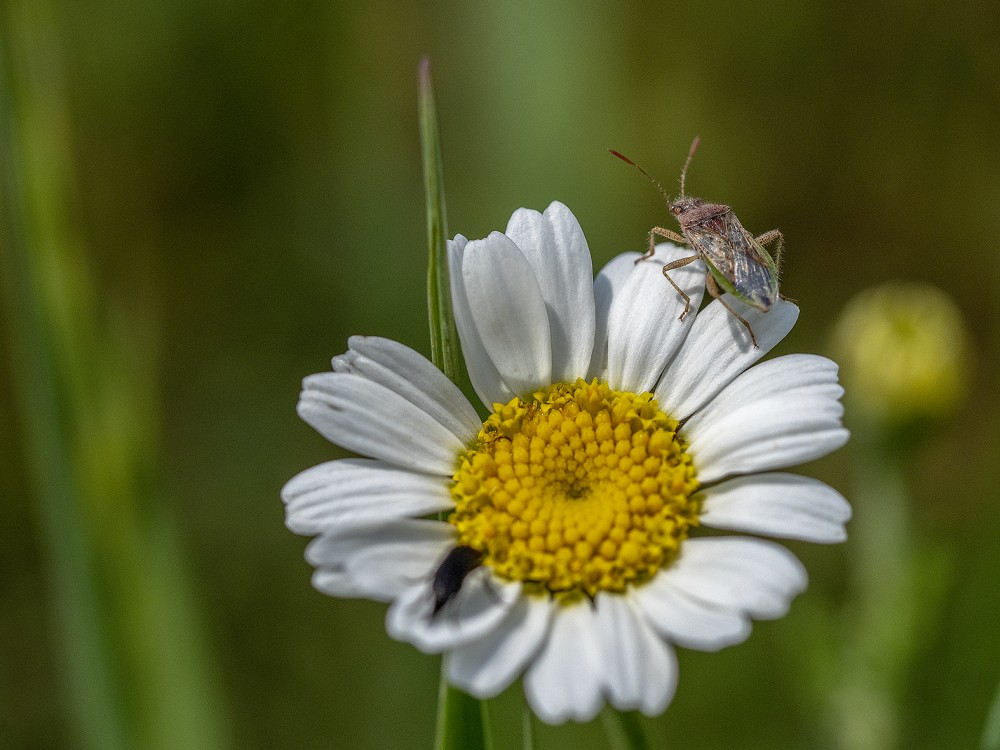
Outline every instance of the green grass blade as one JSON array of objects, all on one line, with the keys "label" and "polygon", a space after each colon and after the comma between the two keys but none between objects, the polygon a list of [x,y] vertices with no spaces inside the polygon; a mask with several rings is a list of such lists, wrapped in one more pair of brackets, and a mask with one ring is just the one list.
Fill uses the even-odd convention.
[{"label": "green grass blade", "polygon": [[[429,59],[423,58],[419,68],[418,113],[425,187],[428,248],[428,298],[432,361],[454,382],[458,382],[460,361],[458,339],[452,311],[447,251],[447,225],[442,161]],[[440,680],[435,750],[475,750],[488,747],[484,726],[485,706],[475,699],[447,684],[443,667]]]},{"label": "green grass blade", "polygon": [[432,361],[452,380],[457,382],[460,370],[459,344],[452,310],[447,252],[447,223],[442,158],[429,60],[425,58],[420,63],[418,109],[426,203],[428,251],[428,298]]},{"label": "green grass blade", "polygon": [[122,698],[106,655],[107,648],[89,536],[71,464],[71,450],[58,397],[57,377],[35,263],[32,258],[25,201],[24,166],[20,134],[24,130],[15,105],[13,39],[6,22],[0,66],[0,164],[0,268],[11,344],[10,357],[26,460],[35,486],[36,516],[51,581],[50,598],[65,707],[70,718],[69,731],[80,747],[122,749],[131,745],[126,739]]},{"label": "green grass blade", "polygon": [[35,487],[36,515],[52,587],[52,611],[70,722],[67,731],[80,747],[213,748],[224,745],[227,732],[215,688],[177,533],[159,489],[156,316],[103,292],[76,213],[73,138],[55,9],[42,0],[25,0],[11,5],[1,23],[4,56],[0,94],[0,149],[3,159],[0,249],[25,450]]}]

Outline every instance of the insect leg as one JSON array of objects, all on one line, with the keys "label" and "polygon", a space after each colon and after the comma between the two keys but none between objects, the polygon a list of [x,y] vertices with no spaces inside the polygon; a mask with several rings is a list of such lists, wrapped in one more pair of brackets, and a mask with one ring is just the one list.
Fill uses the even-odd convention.
[{"label": "insect leg", "polygon": [[777,240],[777,246],[775,252],[775,263],[778,269],[780,275],[782,260],[782,255],[784,239],[780,230],[775,229],[764,233],[754,240],[760,244],[765,246]]},{"label": "insect leg", "polygon": [[689,244],[687,240],[681,235],[671,230],[659,227],[653,227],[648,234],[648,248],[646,252],[635,261],[635,263],[645,260],[653,256],[655,252],[655,238],[658,237],[682,244]]},{"label": "insect leg", "polygon": [[[775,252],[775,263],[780,277],[782,262],[782,255],[784,239],[782,233],[778,230],[771,230],[756,238],[755,241],[762,245],[766,245],[777,240],[777,246]],[[779,293],[779,297],[783,300],[795,303],[796,300]]]},{"label": "insect leg", "polygon": [[684,266],[699,259],[700,255],[697,254],[692,256],[676,260],[663,266],[662,271],[663,276],[668,280],[685,302],[685,307],[678,319],[683,321],[690,310],[691,304],[690,298],[669,275],[668,271],[676,269]]},{"label": "insect leg", "polygon": [[726,301],[722,295],[722,291],[712,275],[709,271],[706,278],[706,285],[707,289],[713,298],[717,300],[739,321],[745,326],[750,335],[754,348],[759,348],[755,335],[749,323],[730,305]]}]

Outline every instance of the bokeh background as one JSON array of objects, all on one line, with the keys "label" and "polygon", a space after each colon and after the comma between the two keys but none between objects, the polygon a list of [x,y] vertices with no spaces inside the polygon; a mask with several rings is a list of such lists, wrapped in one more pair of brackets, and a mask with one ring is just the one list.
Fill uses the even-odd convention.
[{"label": "bokeh background", "polygon": [[[908,543],[922,562],[911,593],[919,611],[899,635],[901,657],[887,667],[885,712],[907,748],[976,747],[1000,676],[1000,473],[997,390],[1000,265],[1000,5],[873,2],[485,2],[275,3],[223,0],[163,2],[7,0],[2,7],[4,196],[0,335],[0,746],[18,748],[110,747],[429,748],[433,734],[438,662],[386,637],[383,604],[328,599],[311,589],[302,540],[284,529],[279,489],[295,472],[342,454],[297,419],[294,409],[301,377],[324,369],[353,333],[386,335],[428,353],[424,205],[416,111],[418,60],[431,56],[437,91],[450,231],[477,238],[504,226],[512,210],[562,200],[579,216],[598,267],[620,251],[642,249],[647,228],[669,220],[656,189],[605,151],[614,146],[673,188],[693,135],[703,140],[687,179],[690,193],[731,204],[753,232],[780,226],[787,238],[783,290],[802,304],[800,323],[778,350],[830,353],[830,331],[847,301],[865,287],[894,278],[933,282],[956,301],[970,330],[969,397],[944,420],[911,420],[903,469]],[[855,654],[846,637],[853,613],[852,541],[835,548],[790,544],[810,570],[812,585],[782,621],[757,624],[749,642],[714,655],[681,651],[679,692],[668,713],[646,726],[665,747],[844,747],[830,697]],[[805,468],[853,498],[864,443]],[[540,747],[606,746],[599,724],[540,729]],[[517,747],[518,689],[493,703],[500,747]]]}]

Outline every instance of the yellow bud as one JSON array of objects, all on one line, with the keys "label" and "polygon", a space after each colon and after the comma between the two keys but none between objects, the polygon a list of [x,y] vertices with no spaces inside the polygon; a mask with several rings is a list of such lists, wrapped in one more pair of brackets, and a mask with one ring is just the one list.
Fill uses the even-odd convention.
[{"label": "yellow bud", "polygon": [[839,318],[834,331],[834,345],[848,396],[864,417],[875,421],[898,422],[929,417],[945,417],[956,408],[966,392],[968,372],[967,334],[958,308],[944,292],[930,285],[910,282],[891,282],[862,292],[849,303]]}]

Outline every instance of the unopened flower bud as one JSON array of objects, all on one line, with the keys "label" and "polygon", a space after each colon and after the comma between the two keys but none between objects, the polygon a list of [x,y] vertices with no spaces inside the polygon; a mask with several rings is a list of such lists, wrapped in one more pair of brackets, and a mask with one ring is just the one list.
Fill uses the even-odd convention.
[{"label": "unopened flower bud", "polygon": [[849,302],[835,326],[834,339],[836,357],[842,364],[842,376],[861,418],[885,424],[897,424],[921,419],[946,417],[957,407],[966,390],[968,370],[966,332],[958,307],[944,292],[927,284],[912,282],[890,282],[862,292]]}]

